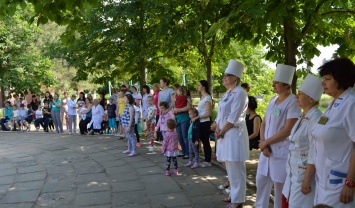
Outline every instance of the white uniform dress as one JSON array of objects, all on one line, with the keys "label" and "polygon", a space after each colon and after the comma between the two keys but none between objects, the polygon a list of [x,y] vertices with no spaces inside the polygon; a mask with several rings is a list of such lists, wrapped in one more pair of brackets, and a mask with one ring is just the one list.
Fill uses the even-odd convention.
[{"label": "white uniform dress", "polygon": [[226,122],[234,124],[234,127],[225,132],[223,139],[217,140],[217,160],[225,162],[231,189],[230,195],[232,203],[241,203],[245,201],[246,189],[246,171],[245,162],[249,157],[249,148],[248,133],[245,121],[245,116],[247,108],[248,102],[247,94],[239,84],[232,90],[228,90],[219,103],[218,110],[218,114],[216,120],[219,129],[222,129]]},{"label": "white uniform dress", "polygon": [[[256,177],[257,187],[256,207],[261,208],[269,207],[269,201],[272,185],[273,182],[274,184],[275,194],[275,200],[274,207],[281,207],[282,190],[286,177],[286,165],[289,146],[289,141],[287,138],[277,143],[270,145],[272,152],[270,158],[264,156],[263,153],[260,154]],[[278,105],[276,105],[277,96],[272,98],[266,110],[264,120],[266,124],[265,126],[264,137],[266,140],[274,135],[281,130],[285,126],[287,119],[299,118],[301,111],[296,102],[295,94],[290,94],[287,98]]]},{"label": "white uniform dress", "polygon": [[217,140],[217,160],[222,162],[229,161],[246,161],[249,157],[249,145],[247,127],[246,128],[245,117],[247,108],[248,100],[246,92],[239,85],[234,88],[232,92],[228,90],[225,94],[221,100],[218,105],[218,112],[216,120],[219,129],[222,129],[227,121],[234,124],[234,128],[232,128],[226,132],[223,139]]},{"label": "white uniform dress", "polygon": [[294,126],[289,137],[290,143],[286,167],[287,176],[284,185],[282,194],[288,199],[289,208],[308,208],[312,207],[314,199],[315,187],[315,180],[313,176],[311,183],[311,188],[312,192],[306,195],[301,192],[301,188],[305,173],[306,169],[307,163],[313,164],[312,158],[312,152],[309,151],[312,144],[311,129],[312,131],[313,127],[318,120],[322,113],[317,107],[312,107],[307,113],[301,122],[302,115],[298,120]]},{"label": "white uniform dress", "polygon": [[101,129],[101,125],[103,118],[102,118],[104,114],[104,110],[102,106],[99,103],[97,106],[93,105],[92,108],[92,118],[89,124],[88,125],[88,129],[93,123],[93,129]]},{"label": "white uniform dress", "polygon": [[350,165],[350,161],[354,150],[355,134],[355,93],[350,87],[340,95],[338,99],[334,102],[333,106],[329,105],[327,109],[321,118],[326,117],[328,120],[324,125],[317,122],[311,133],[314,138],[315,143],[313,151],[314,160],[316,169],[316,187],[314,204],[326,204],[338,208],[355,208],[355,200],[348,204],[344,204],[339,201],[340,193],[344,185]]}]

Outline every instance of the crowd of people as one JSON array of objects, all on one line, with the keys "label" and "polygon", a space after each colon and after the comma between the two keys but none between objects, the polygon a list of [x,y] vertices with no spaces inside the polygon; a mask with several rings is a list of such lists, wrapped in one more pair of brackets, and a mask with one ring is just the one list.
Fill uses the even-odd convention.
[{"label": "crowd of people", "polygon": [[[256,178],[257,193],[255,207],[268,208],[272,186],[274,190],[274,208],[311,207],[321,204],[337,207],[355,207],[354,197],[355,183],[355,130],[353,126],[355,122],[355,64],[347,58],[337,58],[319,67],[319,73],[322,79],[309,73],[298,89],[297,96],[291,93],[291,84],[295,71],[295,67],[281,64],[277,65],[272,87],[276,95],[270,101],[263,119],[256,112],[258,99],[248,95],[250,85],[241,82],[244,69],[244,64],[231,59],[224,73],[222,82],[227,91],[218,104],[217,117],[213,118],[213,102],[207,80],[202,80],[197,83],[200,98],[197,108],[193,107],[191,97],[186,87],[175,84],[173,89],[169,87],[169,79],[160,78],[160,83],[152,85],[152,94],[149,85],[142,86],[142,95],[135,84],[130,90],[128,85],[122,85],[120,91],[113,89],[113,93],[107,102],[104,93],[100,93],[100,99],[93,99],[90,94],[79,93],[79,99],[75,93],[69,98],[68,93],[64,93],[62,98],[57,94],[52,95],[47,91],[42,107],[34,94],[31,103],[27,104],[16,95],[14,103],[6,100],[4,108],[4,117],[0,122],[2,131],[14,129],[28,131],[30,125],[33,121],[38,132],[41,126],[46,133],[51,129],[58,133],[63,133],[63,119],[67,119],[67,129],[69,134],[76,133],[78,118],[80,134],[110,133],[127,139],[127,149],[123,153],[132,156],[137,155],[137,147],[141,146],[138,128],[142,122],[149,142],[149,151],[155,151],[155,139],[163,141],[161,151],[167,158],[165,175],[171,176],[170,167],[172,160],[175,174],[179,173],[177,157],[186,159],[185,167],[195,168],[211,166],[212,152],[210,138],[213,131],[216,142],[216,159],[223,163],[228,175],[228,181],[217,188],[226,190],[229,196],[222,200],[229,203],[226,208],[242,207],[246,196],[246,167],[245,162],[249,157],[249,151],[253,149],[261,149]],[[323,114],[318,108],[319,101],[323,92],[334,99]],[[199,163],[199,146],[203,145],[204,161]]]}]

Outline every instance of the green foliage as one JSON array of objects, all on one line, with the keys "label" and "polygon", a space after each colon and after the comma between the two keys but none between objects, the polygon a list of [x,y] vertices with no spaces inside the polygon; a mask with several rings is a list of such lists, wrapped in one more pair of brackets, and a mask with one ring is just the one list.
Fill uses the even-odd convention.
[{"label": "green foliage", "polygon": [[[315,55],[319,55],[320,51],[316,48],[318,45],[327,46],[333,44],[337,44],[340,46],[336,52],[339,56],[353,56],[355,48],[355,43],[353,38],[355,26],[355,4],[347,0],[337,0],[333,1],[325,0],[321,1],[315,0],[310,0],[302,1],[296,0],[288,1],[270,0],[266,1],[262,0],[251,0],[247,1],[237,0],[234,7],[229,7],[229,13],[215,22],[210,28],[207,35],[212,36],[222,31],[229,31],[233,29],[234,33],[238,39],[242,41],[249,40],[255,45],[260,44],[266,46],[268,51],[265,58],[272,62],[283,63],[294,66],[305,63],[309,66],[313,65],[310,61]],[[294,79],[293,86],[294,91],[297,83]]]},{"label": "green foliage", "polygon": [[49,86],[55,84],[52,73],[48,70],[52,65],[50,60],[41,56],[40,52],[34,43],[36,35],[41,32],[35,26],[29,25],[26,21],[30,13],[28,10],[22,12],[18,12],[11,17],[7,17],[0,21],[0,85],[4,87],[10,92],[14,92],[23,94],[27,94],[27,89],[34,93],[39,92],[43,86]]}]

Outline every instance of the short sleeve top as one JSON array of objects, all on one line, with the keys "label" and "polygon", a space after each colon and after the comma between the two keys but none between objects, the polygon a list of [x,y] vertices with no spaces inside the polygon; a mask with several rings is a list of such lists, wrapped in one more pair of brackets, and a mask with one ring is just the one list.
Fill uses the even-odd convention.
[{"label": "short sleeve top", "polygon": [[[206,95],[203,99],[199,101],[198,105],[198,109],[199,113],[200,116],[205,114],[207,113],[206,102],[210,102],[212,106],[212,99],[210,95]],[[203,122],[210,121],[210,117],[201,119],[200,118],[200,122]]]}]

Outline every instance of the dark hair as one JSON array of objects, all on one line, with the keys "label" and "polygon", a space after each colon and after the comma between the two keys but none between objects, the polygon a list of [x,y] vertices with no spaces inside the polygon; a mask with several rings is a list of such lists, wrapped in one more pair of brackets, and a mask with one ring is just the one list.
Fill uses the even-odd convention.
[{"label": "dark hair", "polygon": [[127,94],[125,95],[129,102],[129,104],[134,104],[135,101],[134,100],[133,96],[131,94]]},{"label": "dark hair", "polygon": [[88,96],[86,99],[85,97],[85,101],[87,98],[91,104],[91,100]]},{"label": "dark hair", "polygon": [[201,85],[205,88],[206,94],[207,92],[210,96],[211,94],[209,91],[209,85],[207,81],[205,80],[201,80],[199,81]]},{"label": "dark hair", "polygon": [[147,93],[150,93],[150,87],[148,85],[144,85],[142,88],[142,89],[146,89]]},{"label": "dark hair", "polygon": [[169,104],[166,102],[160,102],[159,106],[162,106],[167,109],[169,108]]},{"label": "dark hair", "polygon": [[128,91],[125,89],[121,89],[120,92],[123,92],[124,94]]},{"label": "dark hair", "polygon": [[181,85],[177,83],[176,82],[173,86],[175,86],[173,87],[178,89]]},{"label": "dark hair", "polygon": [[32,95],[32,98],[36,98],[36,95]]},{"label": "dark hair", "polygon": [[189,109],[189,112],[191,112],[198,116],[199,114],[198,110],[196,108],[193,108]]},{"label": "dark hair", "polygon": [[338,89],[342,89],[345,90],[349,88],[349,87],[353,87],[355,82],[355,66],[353,62],[350,59],[346,58],[338,58],[324,64],[318,68],[319,73],[322,77],[325,75],[332,75],[335,80],[338,84]]},{"label": "dark hair", "polygon": [[79,94],[79,97],[82,97],[80,95],[84,95],[83,96],[85,99],[85,95],[84,92],[80,92]]},{"label": "dark hair", "polygon": [[164,78],[159,79],[161,80],[165,83],[167,84],[165,85],[169,85],[170,84],[170,80],[168,80],[168,79],[164,77]]},{"label": "dark hair", "polygon": [[31,104],[27,104],[27,108],[31,108],[32,107]]},{"label": "dark hair", "polygon": [[167,122],[167,127],[172,130],[176,128],[176,123],[174,119],[168,119]]},{"label": "dark hair", "polygon": [[257,102],[256,98],[252,96],[248,96],[249,101],[248,104],[248,108],[254,111],[256,110],[257,106]]}]

